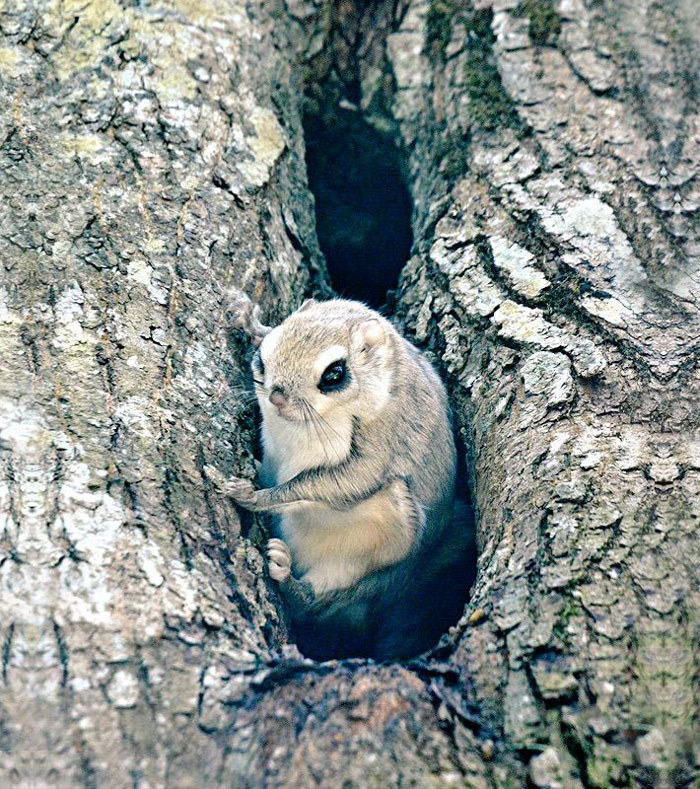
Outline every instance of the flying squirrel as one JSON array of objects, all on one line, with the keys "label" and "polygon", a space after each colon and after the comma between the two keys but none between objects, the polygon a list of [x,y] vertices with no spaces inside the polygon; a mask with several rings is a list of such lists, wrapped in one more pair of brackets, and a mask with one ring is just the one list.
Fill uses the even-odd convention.
[{"label": "flying squirrel", "polygon": [[211,465],[204,468],[210,480],[245,509],[274,515],[276,536],[267,542],[269,574],[278,584],[301,652],[314,659],[366,656],[381,660],[414,656],[435,643],[442,632],[459,618],[465,594],[455,593],[455,584],[464,583],[462,562],[467,541],[465,523],[453,513],[456,455],[445,388],[431,364],[385,318],[362,303],[348,300],[307,301],[276,328],[261,325],[258,308],[240,296],[230,310],[256,347],[251,366],[255,391],[262,414],[263,458],[259,473],[260,490],[248,478],[225,478]]}]

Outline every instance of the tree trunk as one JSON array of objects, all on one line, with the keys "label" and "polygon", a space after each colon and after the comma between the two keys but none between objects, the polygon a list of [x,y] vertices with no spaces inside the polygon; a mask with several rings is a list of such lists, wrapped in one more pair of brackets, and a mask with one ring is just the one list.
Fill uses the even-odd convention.
[{"label": "tree trunk", "polygon": [[[547,0],[286,1],[122,5],[67,1],[37,6],[24,2],[0,12],[0,160],[1,364],[3,690],[0,771],[3,785],[113,787],[295,786],[700,787],[697,677],[700,590],[695,527],[698,514],[698,219],[700,22],[691,1],[632,4]],[[401,142],[413,201],[414,250],[393,303],[397,323],[433,356],[446,376],[468,457],[480,546],[477,580],[465,615],[433,653],[401,665],[356,660],[318,664],[301,658],[287,639],[279,601],[263,570],[261,527],[213,490],[201,471],[206,462],[232,473],[252,473],[255,420],[246,386],[247,346],[226,324],[227,289],[237,287],[262,304],[268,323],[278,321],[311,292],[328,293],[303,162],[302,87],[313,102],[341,100]]]}]

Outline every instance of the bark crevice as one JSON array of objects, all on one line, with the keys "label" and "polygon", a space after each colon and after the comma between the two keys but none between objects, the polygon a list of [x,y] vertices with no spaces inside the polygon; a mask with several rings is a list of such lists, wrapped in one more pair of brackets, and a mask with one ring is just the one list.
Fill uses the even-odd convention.
[{"label": "bark crevice", "polygon": [[[264,0],[258,3],[32,3],[14,0],[0,16],[0,266],[0,437],[6,470],[0,485],[3,686],[0,771],[11,784],[64,786],[371,786],[575,787],[694,786],[698,776],[699,489],[698,356],[698,73],[700,26],[692,3],[423,0]],[[314,103],[360,117],[403,152],[402,174],[413,199],[413,245],[389,310],[445,372],[472,479],[480,537],[479,572],[465,616],[428,657],[404,665],[345,660],[320,666],[303,660],[288,639],[259,548],[262,535],[201,478],[202,463],[250,476],[254,425],[244,383],[246,352],[226,327],[226,292],[237,287],[261,305],[267,323],[278,322],[310,295],[329,294],[304,164],[302,116]]]}]

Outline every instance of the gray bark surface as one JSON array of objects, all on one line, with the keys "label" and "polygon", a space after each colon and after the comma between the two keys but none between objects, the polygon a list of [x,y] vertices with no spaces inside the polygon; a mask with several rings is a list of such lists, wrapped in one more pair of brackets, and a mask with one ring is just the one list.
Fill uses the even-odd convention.
[{"label": "gray bark surface", "polygon": [[245,393],[246,348],[226,331],[226,290],[234,286],[252,293],[273,320],[283,317],[319,277],[319,258],[310,229],[311,203],[304,181],[300,119],[289,96],[290,64],[284,26],[274,22],[275,5],[247,11],[243,2],[143,5],[65,2],[4,6],[0,21],[2,116],[0,123],[0,258],[3,268],[0,307],[3,459],[2,510],[3,743],[0,764],[2,786],[204,786],[230,782],[237,758],[222,737],[259,666],[268,662],[284,633],[250,523],[242,525],[233,505],[214,493],[201,472],[205,461],[237,473],[252,473],[253,409]]},{"label": "gray bark surface", "polygon": [[[369,4],[288,1],[146,4],[65,1],[0,8],[0,367],[2,663],[0,781],[3,785],[87,787],[319,786],[516,787],[698,786],[699,571],[698,268],[700,19],[692,1],[657,3],[420,0]],[[402,665],[306,662],[288,642],[277,597],[264,572],[261,527],[213,490],[201,470],[206,463],[233,474],[253,474],[254,409],[246,390],[246,345],[226,328],[226,291],[234,286],[261,303],[267,323],[279,320],[311,292],[327,293],[303,162],[300,66],[308,79],[341,98],[349,78],[359,84],[359,110],[403,144],[414,205],[414,249],[394,304],[397,323],[432,354],[446,376],[470,462],[480,547],[477,583],[462,620],[431,655]]]}]

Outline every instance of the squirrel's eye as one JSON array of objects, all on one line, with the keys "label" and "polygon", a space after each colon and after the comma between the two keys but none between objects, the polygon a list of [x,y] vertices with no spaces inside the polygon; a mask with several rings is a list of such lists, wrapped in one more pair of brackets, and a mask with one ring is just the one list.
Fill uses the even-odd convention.
[{"label": "squirrel's eye", "polygon": [[260,350],[258,349],[254,355],[252,361],[253,377],[256,383],[262,383],[262,379],[264,375],[265,369],[262,359]]},{"label": "squirrel's eye", "polygon": [[347,376],[346,361],[342,359],[330,364],[323,373],[318,384],[318,388],[323,392],[333,391],[341,389],[346,382]]}]

